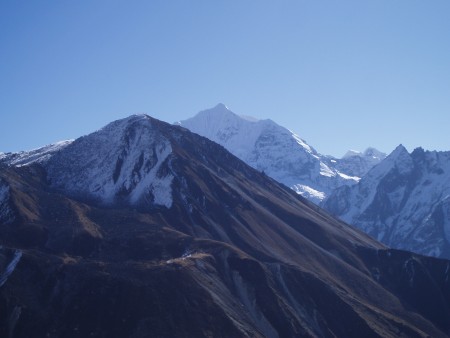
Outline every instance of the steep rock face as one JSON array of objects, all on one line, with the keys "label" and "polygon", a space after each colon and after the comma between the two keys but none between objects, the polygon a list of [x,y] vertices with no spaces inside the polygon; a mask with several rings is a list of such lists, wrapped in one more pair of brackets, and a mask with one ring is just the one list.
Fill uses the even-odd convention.
[{"label": "steep rock face", "polygon": [[[42,163],[1,168],[0,177],[9,188],[9,201],[16,214],[14,222],[0,225],[0,279],[5,281],[0,290],[0,335],[19,337],[286,337],[426,337],[446,337],[450,331],[450,299],[449,262],[389,249],[357,230],[339,221],[285,187],[244,163],[219,145],[179,127],[174,127],[146,116],[134,116],[116,122],[97,132],[78,140]],[[153,184],[171,174],[170,194],[171,206],[157,204]],[[132,200],[133,189],[124,197],[117,192],[134,177],[132,188],[147,180],[148,175],[152,175],[151,185],[144,184],[142,199]],[[129,168],[140,167],[141,150],[145,161],[153,153],[157,160],[135,176]],[[90,188],[99,181],[111,185],[114,195]],[[172,151],[165,157],[154,151],[161,144]],[[119,158],[124,160],[120,172],[114,176]],[[97,156],[88,146],[98,150]]]},{"label": "steep rock face", "polygon": [[384,161],[374,168],[354,187],[340,188],[334,192],[324,204],[325,208],[345,221],[358,227],[375,238],[392,247],[410,250],[427,255],[450,258],[448,230],[449,218],[448,210],[450,191],[450,152],[429,152],[419,148],[409,154],[403,146],[399,146]]},{"label": "steep rock face", "polygon": [[283,127],[270,120],[262,120],[250,119],[236,115],[222,104],[220,104],[213,108],[201,112],[192,118],[178,123],[188,129],[224,146],[229,151],[254,168],[265,173],[269,176],[293,189],[298,193],[312,201],[318,203],[334,189],[342,185],[350,185],[356,183],[360,177],[353,177],[337,170],[333,166],[334,162],[320,154],[297,135]]}]

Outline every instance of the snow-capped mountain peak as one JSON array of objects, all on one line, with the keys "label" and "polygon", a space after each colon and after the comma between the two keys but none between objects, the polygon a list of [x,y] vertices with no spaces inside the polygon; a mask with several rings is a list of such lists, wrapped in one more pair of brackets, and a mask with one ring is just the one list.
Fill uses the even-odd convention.
[{"label": "snow-capped mountain peak", "polygon": [[386,154],[372,147],[368,147],[364,152],[362,152],[355,150],[350,150],[341,158],[344,159],[352,157],[369,157],[377,159],[384,159],[386,156]]},{"label": "snow-capped mountain peak", "polygon": [[298,135],[269,119],[263,120],[251,119],[237,115],[220,103],[213,108],[202,111],[192,118],[179,122],[180,125],[221,145],[251,166],[261,171],[282,183],[292,188],[299,193],[315,202],[322,200],[332,189],[343,184],[354,184],[359,178],[336,170],[328,158],[320,154]]},{"label": "snow-capped mountain peak", "polygon": [[373,167],[379,163],[385,158],[386,158],[386,154],[372,147],[368,147],[364,152],[354,150],[350,150],[340,159],[336,159],[336,169],[351,176],[362,177]]},{"label": "snow-capped mountain peak", "polygon": [[386,156],[386,154],[372,147],[368,147],[364,152],[364,156],[379,160],[379,161],[383,160]]},{"label": "snow-capped mountain peak", "polygon": [[172,151],[170,142],[165,138],[153,124],[153,119],[146,115],[134,115],[127,118],[113,122],[98,131],[76,140],[60,152],[51,157],[46,164],[49,179],[52,186],[78,196],[88,197],[106,205],[120,203],[136,205],[148,202],[169,208],[172,203],[171,190],[172,174],[165,170],[161,170],[162,164],[169,160],[169,156]]},{"label": "snow-capped mountain peak", "polygon": [[305,148],[308,152],[317,153],[296,135],[291,132],[287,129],[278,125],[270,119],[261,120],[245,117],[241,117],[230,110],[223,104],[218,104],[217,106],[200,112],[193,118],[179,122],[178,124],[189,129],[194,132],[206,137],[222,145],[238,157],[245,160],[252,153],[257,142],[270,135],[280,135],[281,138],[294,139],[296,143]]},{"label": "snow-capped mountain peak", "polygon": [[226,105],[222,103],[219,103],[211,110],[218,111],[216,112],[221,111],[230,111],[230,110]]}]

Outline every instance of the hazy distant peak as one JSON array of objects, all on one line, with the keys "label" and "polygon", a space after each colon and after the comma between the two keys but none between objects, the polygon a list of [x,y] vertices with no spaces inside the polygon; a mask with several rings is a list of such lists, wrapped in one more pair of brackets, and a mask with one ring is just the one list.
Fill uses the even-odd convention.
[{"label": "hazy distant peak", "polygon": [[229,109],[226,105],[222,103],[218,103],[213,109],[222,109],[229,110]]},{"label": "hazy distant peak", "polygon": [[362,157],[370,157],[376,159],[380,159],[380,160],[384,159],[387,155],[373,147],[369,147],[363,152],[362,152],[354,150],[349,150],[341,159],[345,159],[357,156]]},{"label": "hazy distant peak", "polygon": [[372,158],[372,159],[380,161],[387,157],[387,154],[378,150],[377,149],[372,147],[368,147],[364,152],[364,156],[368,158]]},{"label": "hazy distant peak", "polygon": [[343,158],[343,159],[356,156],[361,156],[362,154],[361,152],[354,150],[349,150],[349,152],[348,150],[342,158]]},{"label": "hazy distant peak", "polygon": [[235,115],[226,105],[222,103],[218,103],[217,105],[213,107],[199,112],[198,115],[205,114],[231,114]]}]

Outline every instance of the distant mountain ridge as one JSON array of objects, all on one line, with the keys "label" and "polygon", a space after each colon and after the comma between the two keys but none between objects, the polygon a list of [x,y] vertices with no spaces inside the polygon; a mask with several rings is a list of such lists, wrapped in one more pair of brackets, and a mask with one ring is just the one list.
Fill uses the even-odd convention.
[{"label": "distant mountain ridge", "polygon": [[[232,153],[254,168],[263,172],[280,182],[290,187],[303,196],[316,203],[320,202],[334,189],[343,185],[351,185],[356,183],[360,177],[352,174],[362,174],[366,170],[377,163],[383,158],[382,154],[374,149],[369,153],[360,154],[351,160],[345,159],[338,159],[320,154],[296,134],[270,120],[259,120],[252,118],[238,116],[221,103],[213,108],[202,111],[192,118],[178,122],[178,124],[190,130],[222,145]],[[372,156],[376,153],[378,157]]]},{"label": "distant mountain ridge", "polygon": [[409,250],[427,255],[450,258],[450,152],[425,151],[421,148],[417,148],[410,155],[404,146],[400,145],[383,161],[368,172],[356,186],[339,188],[324,202],[323,206],[332,213],[347,222],[356,226],[380,241],[392,247]]},{"label": "distant mountain ridge", "polygon": [[[324,200],[334,189],[343,185],[353,185],[373,166],[383,159],[386,155],[373,148],[368,148],[364,153],[352,152],[350,156],[345,156],[341,159],[322,155],[309,145],[296,134],[270,120],[261,120],[248,116],[239,116],[230,111],[224,104],[219,104],[213,108],[198,113],[195,117],[176,123],[218,143],[251,166],[288,186],[301,195],[317,204]],[[40,163],[50,158],[60,150],[70,145],[74,140],[66,140],[29,151],[23,151],[16,153],[0,153],[0,164],[13,165],[27,165],[35,162]],[[109,136],[113,141],[115,136]]]},{"label": "distant mountain ridge", "polygon": [[[233,113],[223,104],[201,112],[193,118],[178,123],[222,145],[253,167],[290,187],[305,197],[318,204],[345,221],[358,227],[375,238],[390,246],[432,256],[450,258],[449,166],[446,162],[449,152],[430,152],[419,148],[409,154],[403,146],[398,146],[386,159],[384,154],[373,148],[368,148],[365,152],[350,151],[340,159],[320,154],[297,135],[272,121],[239,116]],[[170,188],[173,177],[168,171],[165,175],[158,174],[161,163],[170,159],[171,148],[163,142],[153,149],[139,149],[132,144],[146,140],[158,140],[158,132],[153,131],[144,115],[135,115],[125,119],[117,121],[86,137],[59,142],[37,149],[15,153],[0,153],[0,166],[23,166],[35,163],[46,163],[48,170],[48,178],[54,186],[81,195],[89,194],[93,200],[101,201],[105,205],[117,203],[128,204],[144,204],[150,200],[155,206],[170,207],[172,201]],[[14,214],[7,201],[11,190],[0,181],[0,221],[6,224],[14,221]],[[106,162],[115,174],[112,182],[93,166],[87,171],[83,162],[77,161],[78,158],[98,166]],[[100,152],[103,157],[99,157],[95,144],[106,138],[115,145],[116,153]],[[139,179],[150,173],[147,184]],[[140,126],[133,129],[128,125]],[[63,155],[59,154],[67,148]],[[125,146],[121,145],[124,138]]]},{"label": "distant mountain ridge", "polygon": [[381,152],[374,148],[370,147],[363,152],[360,152],[352,150],[348,151],[342,158],[338,160],[335,166],[340,171],[352,176],[362,177],[373,167],[379,163],[386,158],[386,154]]}]

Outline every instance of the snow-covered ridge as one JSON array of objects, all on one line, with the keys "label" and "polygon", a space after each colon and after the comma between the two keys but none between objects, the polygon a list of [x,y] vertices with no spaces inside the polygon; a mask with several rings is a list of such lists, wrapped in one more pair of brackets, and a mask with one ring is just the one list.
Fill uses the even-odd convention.
[{"label": "snow-covered ridge", "polygon": [[45,164],[52,187],[66,191],[73,195],[87,197],[95,200],[102,204],[108,205],[123,203],[134,205],[158,205],[170,208],[172,204],[171,184],[173,177],[170,173],[164,173],[160,170],[163,163],[169,160],[172,150],[170,142],[162,136],[152,123],[151,118],[145,115],[134,115],[128,118],[112,122],[98,131],[76,140],[60,152],[51,157]]},{"label": "snow-covered ridge", "polygon": [[42,163],[49,159],[52,155],[59,151],[63,149],[73,142],[73,140],[66,140],[58,142],[28,151],[23,151],[15,153],[0,153],[0,161],[9,165],[18,166],[29,165],[33,163]]},{"label": "snow-covered ridge", "polygon": [[320,202],[334,189],[342,185],[352,185],[359,181],[359,177],[348,172],[337,169],[336,164],[339,160],[320,154],[297,134],[277,124],[271,120],[263,120],[244,118],[232,112],[222,103],[213,108],[202,111],[192,118],[178,122],[178,124],[219,144],[248,164],[258,170],[263,171],[272,178],[292,188],[298,193],[316,203]]},{"label": "snow-covered ridge", "polygon": [[337,189],[324,203],[324,207],[345,221],[358,227],[384,243],[393,247],[417,252],[423,254],[450,258],[450,152],[425,151],[419,147],[410,154],[401,144],[384,160],[368,172],[357,185],[350,187]]},{"label": "snow-covered ridge", "polygon": [[[112,205],[118,203],[171,207],[172,203],[172,192],[171,187],[173,175],[161,169],[162,164],[170,160],[170,155],[172,151],[171,145],[152,124],[152,119],[143,113],[112,122],[94,133],[72,140],[62,141],[37,149],[15,153],[0,154],[0,162],[10,166],[25,166],[40,162],[47,170],[48,178],[53,187],[64,191],[72,195],[88,198],[104,205]],[[0,216],[3,222],[11,222],[11,211],[8,205],[9,188],[2,186],[0,181]]]}]

